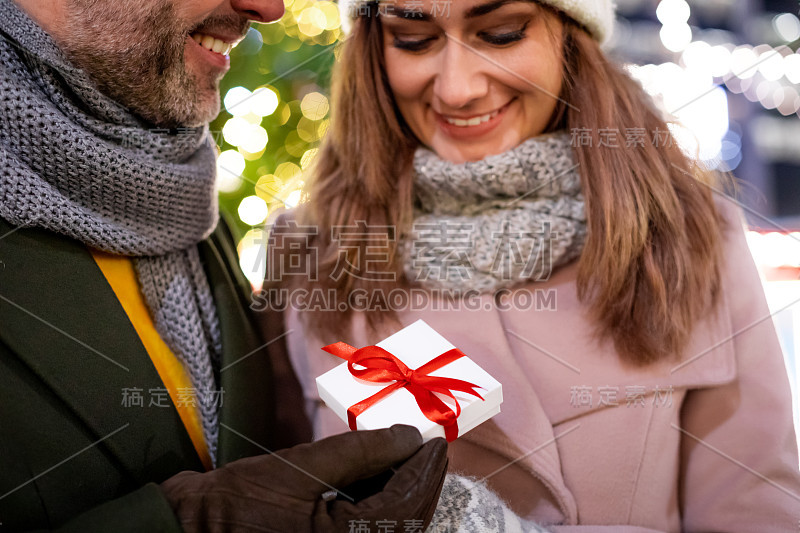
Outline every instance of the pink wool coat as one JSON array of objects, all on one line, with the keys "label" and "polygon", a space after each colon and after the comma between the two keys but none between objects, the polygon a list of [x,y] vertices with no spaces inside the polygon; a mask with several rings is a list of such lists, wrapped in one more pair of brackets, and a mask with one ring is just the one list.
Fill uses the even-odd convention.
[{"label": "pink wool coat", "polygon": [[[484,479],[521,516],[551,526],[554,532],[797,532],[800,521],[800,476],[789,385],[785,364],[757,272],[747,246],[738,210],[724,208],[730,227],[726,230],[722,301],[719,312],[696,326],[683,363],[663,362],[640,370],[622,365],[612,343],[593,340],[592,325],[576,295],[576,264],[560,269],[547,281],[516,290],[540,291],[539,309],[509,309],[484,295],[477,310],[435,311],[432,302],[427,308],[400,312],[403,326],[422,318],[504,384],[503,412],[450,444],[451,470]],[[347,427],[318,398],[314,378],[342,361],[321,351],[320,346],[340,340],[359,347],[371,344],[396,331],[396,326],[368,339],[358,321],[337,339],[318,339],[305,333],[299,311],[285,312],[290,357],[301,382],[317,438],[346,431]]]}]

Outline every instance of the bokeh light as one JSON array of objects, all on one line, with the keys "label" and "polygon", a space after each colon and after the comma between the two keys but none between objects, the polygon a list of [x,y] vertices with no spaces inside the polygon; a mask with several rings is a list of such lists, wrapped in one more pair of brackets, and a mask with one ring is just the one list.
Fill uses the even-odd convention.
[{"label": "bokeh light", "polygon": [[800,39],[800,21],[796,15],[792,13],[783,13],[773,18],[773,26],[778,34],[784,42],[791,42]]},{"label": "bokeh light", "polygon": [[286,199],[285,204],[288,208],[293,208],[300,204],[301,200],[301,194],[302,194],[300,190],[296,190],[291,192]]},{"label": "bokeh light", "polygon": [[268,142],[268,135],[265,129],[259,126],[251,125],[246,137],[243,143],[239,145],[243,150],[251,154],[260,152],[264,150]]},{"label": "bokeh light", "polygon": [[282,202],[281,193],[284,187],[284,182],[278,177],[273,174],[267,174],[259,178],[256,185],[255,190],[257,196],[269,204],[277,202]]},{"label": "bokeh light", "polygon": [[308,119],[314,121],[323,119],[329,113],[329,102],[327,97],[318,92],[312,92],[303,97],[300,107],[303,115]]},{"label": "bokeh light", "polygon": [[228,150],[221,153],[217,160],[217,188],[220,192],[229,193],[236,192],[242,185],[242,174],[245,170],[246,164],[244,157],[238,152],[234,150]]},{"label": "bokeh light", "polygon": [[263,282],[266,274],[266,244],[268,236],[267,232],[262,229],[258,228],[249,230],[239,242],[237,246],[240,267],[254,288],[258,288]]},{"label": "bokeh light", "polygon": [[255,226],[264,222],[269,214],[269,210],[265,201],[258,196],[246,196],[240,203],[238,209],[238,213],[241,220],[248,225]]},{"label": "bokeh light", "polygon": [[251,112],[261,117],[271,116],[276,110],[280,102],[280,100],[274,89],[267,87],[260,87],[254,91],[249,103],[250,109]]},{"label": "bokeh light", "polygon": [[247,114],[250,112],[249,103],[249,99],[252,95],[251,91],[244,87],[238,86],[230,89],[226,94],[223,101],[226,111],[232,115],[237,116],[242,116]]},{"label": "bokeh light", "polygon": [[666,26],[675,24],[676,25],[685,24],[689,19],[691,11],[689,4],[684,0],[662,0],[658,5],[656,11],[656,16],[661,23]]}]

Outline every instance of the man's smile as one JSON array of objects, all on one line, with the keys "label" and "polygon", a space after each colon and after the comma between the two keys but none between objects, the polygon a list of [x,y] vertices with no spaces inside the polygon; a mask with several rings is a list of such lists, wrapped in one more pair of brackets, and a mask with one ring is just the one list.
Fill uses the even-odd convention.
[{"label": "man's smile", "polygon": [[227,42],[225,40],[209,35],[197,32],[191,34],[192,39],[201,46],[208,50],[221,55],[228,55],[232,49],[238,42],[238,40],[233,42]]}]

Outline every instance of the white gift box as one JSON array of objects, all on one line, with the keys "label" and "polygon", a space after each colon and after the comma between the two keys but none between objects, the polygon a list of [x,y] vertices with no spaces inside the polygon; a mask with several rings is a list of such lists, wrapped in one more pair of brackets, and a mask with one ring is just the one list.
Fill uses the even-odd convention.
[{"label": "white gift box", "polygon": [[[461,408],[461,415],[457,418],[458,436],[462,435],[499,413],[502,400],[502,385],[468,357],[464,356],[428,374],[432,376],[453,378],[469,382],[477,386],[476,390],[484,399],[459,391],[452,391]],[[444,427],[426,418],[412,394],[405,388],[401,387],[362,412],[356,419],[358,429],[374,429],[390,427],[395,424],[406,424],[418,428],[425,441],[445,435]],[[411,369],[417,369],[431,360],[455,347],[421,319],[414,323],[376,344],[395,356]],[[346,362],[316,378],[319,397],[347,424],[348,418],[347,409],[377,393],[391,384],[366,381],[352,376]],[[437,395],[455,413],[456,407],[452,399],[443,395]]]}]

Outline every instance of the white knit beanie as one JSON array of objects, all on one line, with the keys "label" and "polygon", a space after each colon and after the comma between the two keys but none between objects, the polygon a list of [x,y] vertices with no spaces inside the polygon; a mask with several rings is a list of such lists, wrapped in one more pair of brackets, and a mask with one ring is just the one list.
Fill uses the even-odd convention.
[{"label": "white knit beanie", "polygon": [[[615,8],[613,0],[535,0],[543,4],[546,4],[565,13],[585,27],[594,38],[602,44],[608,40],[612,34],[615,16]],[[349,31],[353,19],[358,15],[358,5],[369,0],[339,0],[339,4],[343,28],[345,32]]]}]

